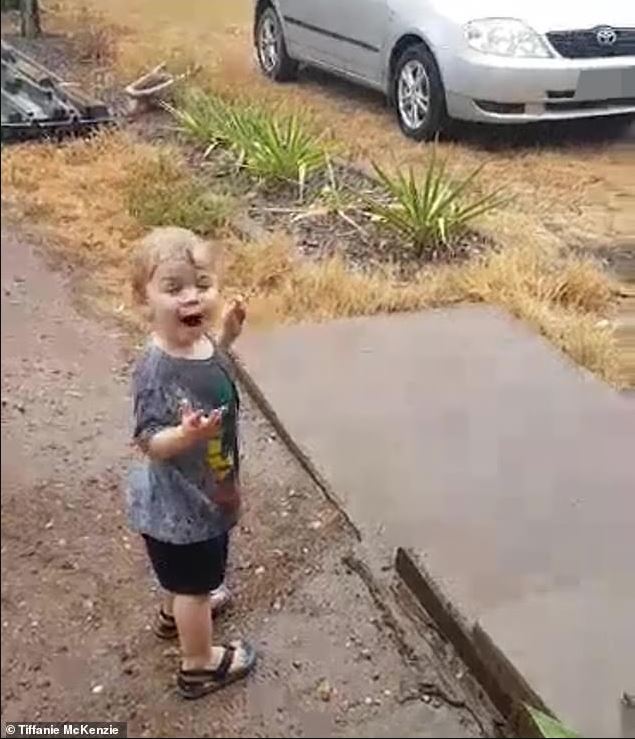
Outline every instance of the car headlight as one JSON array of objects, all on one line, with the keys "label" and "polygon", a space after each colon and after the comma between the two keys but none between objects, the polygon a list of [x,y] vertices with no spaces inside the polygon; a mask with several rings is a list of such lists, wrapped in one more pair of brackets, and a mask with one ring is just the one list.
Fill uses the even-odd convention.
[{"label": "car headlight", "polygon": [[528,57],[541,58],[550,57],[551,53],[539,34],[522,21],[514,19],[483,19],[469,22],[465,27],[465,31],[468,44],[473,48],[484,53],[512,57]]}]

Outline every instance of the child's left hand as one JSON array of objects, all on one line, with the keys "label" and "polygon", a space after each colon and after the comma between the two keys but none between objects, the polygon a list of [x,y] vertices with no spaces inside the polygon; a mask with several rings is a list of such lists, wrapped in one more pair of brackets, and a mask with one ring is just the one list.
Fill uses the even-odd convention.
[{"label": "child's left hand", "polygon": [[237,296],[225,305],[222,315],[220,337],[220,345],[224,348],[228,348],[240,335],[246,316],[246,304],[241,296]]}]

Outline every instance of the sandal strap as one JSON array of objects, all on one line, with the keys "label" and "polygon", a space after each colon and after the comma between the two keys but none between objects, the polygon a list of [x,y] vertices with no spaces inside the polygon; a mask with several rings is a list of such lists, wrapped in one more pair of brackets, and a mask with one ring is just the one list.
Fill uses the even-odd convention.
[{"label": "sandal strap", "polygon": [[212,678],[219,681],[224,680],[229,672],[234,662],[236,647],[232,645],[222,646],[224,653],[218,666],[214,669],[203,669],[183,670],[181,667],[180,674],[186,678]]},{"label": "sandal strap", "polygon": [[160,619],[166,622],[169,622],[170,624],[175,623],[175,619],[173,615],[168,614],[161,608],[159,611],[159,615]]},{"label": "sandal strap", "polygon": [[213,672],[215,678],[219,680],[225,679],[234,661],[235,652],[236,650],[234,646],[229,645],[229,646],[224,647],[224,653],[219,665]]}]

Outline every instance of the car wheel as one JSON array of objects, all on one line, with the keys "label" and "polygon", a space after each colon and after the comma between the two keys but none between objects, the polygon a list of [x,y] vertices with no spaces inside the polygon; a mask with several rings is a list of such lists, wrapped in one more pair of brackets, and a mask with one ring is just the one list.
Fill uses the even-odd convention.
[{"label": "car wheel", "polygon": [[392,95],[396,112],[401,129],[409,137],[419,141],[433,139],[442,128],[446,120],[445,94],[438,67],[433,56],[427,48],[422,45],[416,45],[407,49],[398,60],[394,73]]},{"label": "car wheel", "polygon": [[255,37],[258,62],[263,73],[272,80],[281,82],[294,79],[297,75],[298,63],[288,55],[284,38],[281,22],[275,10],[269,6],[261,14],[258,20]]}]

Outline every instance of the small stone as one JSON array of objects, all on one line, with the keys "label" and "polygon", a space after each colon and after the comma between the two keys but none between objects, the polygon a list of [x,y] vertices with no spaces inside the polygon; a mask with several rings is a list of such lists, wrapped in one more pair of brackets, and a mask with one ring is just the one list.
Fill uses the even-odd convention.
[{"label": "small stone", "polygon": [[272,606],[274,611],[280,611],[282,607],[282,603],[280,599],[276,598],[274,601],[273,606]]},{"label": "small stone", "polygon": [[302,664],[301,662],[297,660],[293,660],[292,662],[292,666],[297,670],[300,670],[302,666]]},{"label": "small stone", "polygon": [[365,648],[361,650],[360,654],[363,659],[370,661],[372,658],[372,654],[370,649]]},{"label": "small stone", "polygon": [[386,689],[384,690],[384,694],[386,697],[390,697],[391,695],[392,694],[390,689]]},{"label": "small stone", "polygon": [[165,648],[162,652],[163,656],[170,657],[178,656],[179,655],[179,651],[178,647],[174,646],[172,646]]},{"label": "small stone", "polygon": [[373,698],[369,696],[367,696],[364,701],[365,705],[370,706],[373,704]]},{"label": "small stone", "polygon": [[432,707],[436,708],[437,709],[441,707],[442,705],[442,701],[438,698],[434,698],[431,703]]},{"label": "small stone", "polygon": [[430,703],[431,699],[430,695],[426,694],[425,693],[422,697],[423,702],[428,703]]},{"label": "small stone", "polygon": [[380,679],[381,675],[379,672],[375,672],[372,677],[373,682],[374,681],[378,681]]},{"label": "small stone", "polygon": [[259,566],[255,569],[255,573],[256,575],[260,575],[264,574],[265,570],[265,567],[263,566]]},{"label": "small stone", "polygon": [[321,521],[317,520],[314,521],[313,521],[309,524],[309,528],[312,530],[316,530],[320,529],[323,525]]},{"label": "small stone", "polygon": [[104,688],[104,686],[100,684],[93,686],[92,691],[90,691],[94,694],[99,694],[103,692]]},{"label": "small stone", "polygon": [[291,498],[295,497],[297,494],[295,490],[293,488],[289,490],[288,495]]},{"label": "small stone", "polygon": [[53,520],[49,520],[45,525],[44,529],[48,530],[52,528],[54,524]]},{"label": "small stone", "polygon": [[328,702],[331,700],[333,689],[327,680],[323,679],[318,683],[317,690],[318,697],[324,702]]}]

